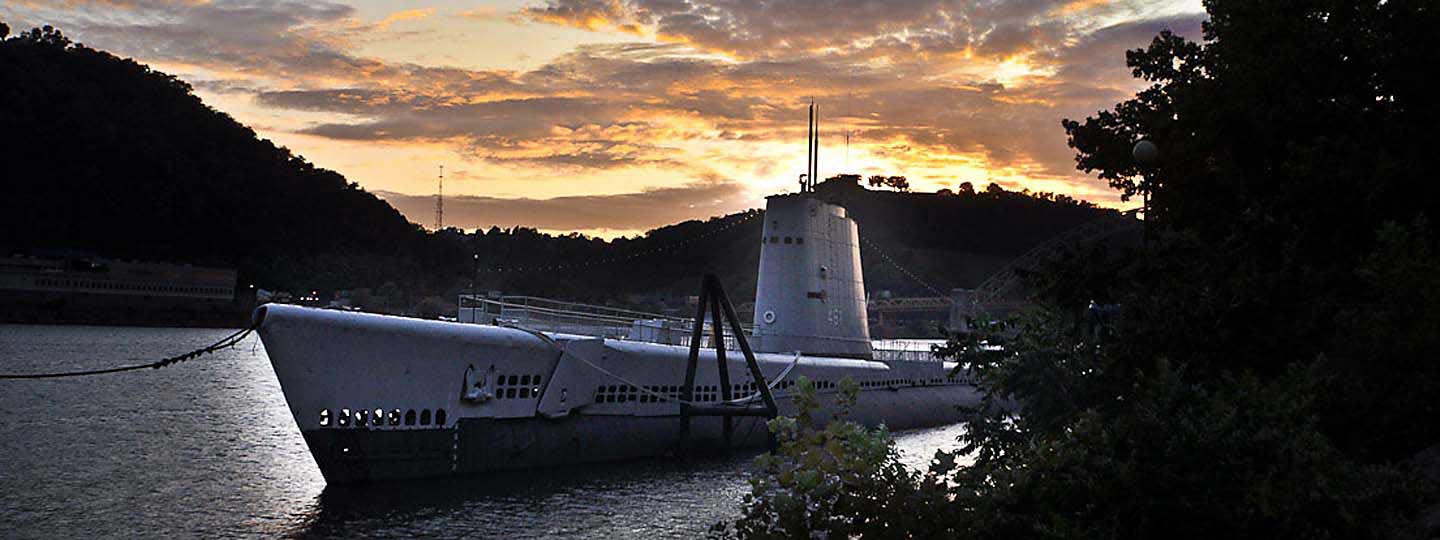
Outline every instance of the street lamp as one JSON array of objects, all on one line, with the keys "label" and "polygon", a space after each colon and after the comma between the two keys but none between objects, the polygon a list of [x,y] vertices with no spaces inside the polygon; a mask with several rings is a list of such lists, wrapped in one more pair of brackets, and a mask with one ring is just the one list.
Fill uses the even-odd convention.
[{"label": "street lamp", "polygon": [[[470,283],[470,291],[469,296],[473,306],[470,307],[471,321],[469,322],[478,322],[474,312],[474,302],[475,290],[478,285],[479,263],[479,257],[478,252],[472,255],[473,265],[472,279]],[[461,307],[463,307],[463,300],[461,303]]]}]

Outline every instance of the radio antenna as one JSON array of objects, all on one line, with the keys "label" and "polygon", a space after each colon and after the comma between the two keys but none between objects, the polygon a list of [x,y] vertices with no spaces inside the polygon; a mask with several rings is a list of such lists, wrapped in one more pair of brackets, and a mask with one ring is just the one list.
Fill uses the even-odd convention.
[{"label": "radio antenna", "polygon": [[812,138],[813,158],[810,167],[810,188],[813,192],[818,181],[819,140],[820,136],[818,124],[819,120],[818,106],[812,102],[812,128],[813,134]]},{"label": "radio antenna", "polygon": [[807,158],[806,173],[803,175],[806,179],[802,186],[802,193],[809,191],[813,178],[814,149],[813,142],[814,136],[815,106],[813,101],[809,104],[807,123]]},{"label": "radio antenna", "polygon": [[437,186],[435,220],[435,229],[437,232],[443,229],[443,182],[444,178],[443,169],[443,165],[440,165]]}]

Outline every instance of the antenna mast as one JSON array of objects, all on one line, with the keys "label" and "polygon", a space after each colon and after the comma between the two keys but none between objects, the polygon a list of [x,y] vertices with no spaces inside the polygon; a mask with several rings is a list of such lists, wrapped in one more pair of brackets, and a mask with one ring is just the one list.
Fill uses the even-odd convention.
[{"label": "antenna mast", "polygon": [[812,98],[809,108],[809,116],[807,124],[807,164],[806,173],[801,175],[801,193],[813,192],[817,183],[819,142],[818,119],[818,109]]},{"label": "antenna mast", "polygon": [[819,148],[818,107],[812,102],[811,106],[812,110],[812,124],[811,128],[812,132],[811,141],[811,145],[813,149],[811,153],[813,157],[810,164],[809,176],[810,182],[810,190],[813,191],[817,182],[818,170]]},{"label": "antenna mast", "polygon": [[811,168],[814,159],[812,142],[813,138],[814,110],[814,104],[812,100],[809,106],[807,121],[807,156],[806,171],[802,176],[801,192],[804,193],[809,191]]},{"label": "antenna mast", "polygon": [[439,231],[443,229],[443,165],[440,165],[440,172],[438,178],[436,200],[435,223],[435,230]]}]

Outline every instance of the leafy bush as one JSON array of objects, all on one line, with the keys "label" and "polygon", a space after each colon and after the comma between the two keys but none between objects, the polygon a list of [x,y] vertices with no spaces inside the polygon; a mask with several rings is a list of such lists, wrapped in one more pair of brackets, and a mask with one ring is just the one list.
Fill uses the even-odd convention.
[{"label": "leafy bush", "polygon": [[[1388,538],[1406,533],[1406,518],[1420,508],[1424,485],[1393,466],[1363,464],[1339,452],[1318,426],[1316,399],[1329,383],[1325,361],[1296,365],[1276,378],[1262,379],[1251,374],[1225,374],[1199,381],[1163,359],[1144,371],[1118,377],[1105,340],[1110,330],[1097,320],[1067,321],[1042,311],[1019,323],[1016,337],[986,336],[984,348],[960,343],[951,351],[968,360],[981,377],[991,406],[974,410],[961,452],[975,455],[975,465],[958,468],[949,480],[953,487],[952,521],[960,523],[965,538],[1209,538],[1272,537],[1295,538]],[[1025,405],[1017,410],[993,406],[1017,400]],[[1056,328],[1082,328],[1082,332],[1060,333]]]},{"label": "leafy bush", "polygon": [[751,492],[745,499],[745,516],[734,524],[719,524],[711,536],[753,539],[887,537],[898,530],[929,538],[938,537],[946,525],[937,512],[945,506],[947,492],[938,474],[912,472],[901,463],[892,438],[884,426],[870,429],[844,419],[859,394],[859,386],[848,378],[842,379],[835,418],[823,427],[811,418],[818,405],[813,383],[801,376],[796,387],[797,418],[779,417],[769,424],[778,441],[778,449],[757,459],[757,472],[751,481]]},{"label": "leafy bush", "polygon": [[[953,340],[944,352],[960,359],[980,378],[985,402],[970,410],[961,450],[937,453],[926,472],[909,470],[901,463],[884,426],[870,430],[841,418],[821,427],[808,417],[816,405],[812,387],[802,382],[799,419],[780,418],[770,423],[781,444],[775,452],[760,457],[741,520],[716,529],[714,536],[752,539],[809,538],[1246,538],[1390,538],[1413,534],[1408,518],[1421,508],[1427,486],[1398,467],[1359,463],[1340,452],[1318,428],[1316,400],[1328,381],[1323,360],[1295,367],[1269,381],[1249,374],[1226,375],[1204,384],[1187,380],[1186,368],[1158,360],[1151,368],[1116,385],[1105,340],[1111,330],[1104,321],[1067,319],[1051,310],[1037,310],[1021,320]],[[846,408],[857,398],[853,383],[847,385],[839,407]]]}]

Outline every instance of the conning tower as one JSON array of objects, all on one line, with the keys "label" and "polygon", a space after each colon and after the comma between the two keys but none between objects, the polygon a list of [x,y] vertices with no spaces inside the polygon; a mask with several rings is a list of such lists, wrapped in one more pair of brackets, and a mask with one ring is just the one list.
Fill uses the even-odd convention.
[{"label": "conning tower", "polygon": [[819,199],[812,193],[768,196],[755,301],[754,348],[761,352],[799,352],[807,355],[870,358],[872,354],[856,223],[847,216],[845,208]]},{"label": "conning tower", "polygon": [[845,207],[818,198],[814,189],[818,175],[818,125],[815,106],[812,102],[807,130],[807,169],[800,182],[801,193],[768,197],[766,209],[756,293],[753,342],[756,351],[859,358],[872,358],[872,353],[856,223],[848,217]]}]

